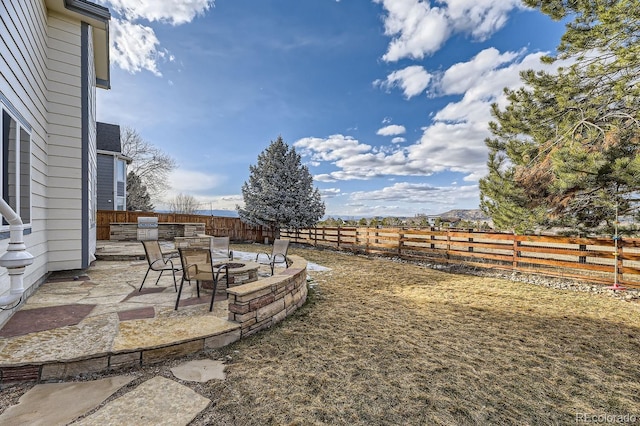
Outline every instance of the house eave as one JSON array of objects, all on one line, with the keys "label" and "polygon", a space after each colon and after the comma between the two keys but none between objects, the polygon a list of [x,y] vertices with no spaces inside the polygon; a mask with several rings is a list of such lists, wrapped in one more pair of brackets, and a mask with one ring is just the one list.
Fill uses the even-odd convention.
[{"label": "house eave", "polygon": [[109,23],[111,16],[108,8],[90,2],[85,0],[44,0],[48,10],[54,11],[63,15],[72,17],[90,25],[92,30],[93,42],[94,61],[96,74],[96,86],[105,89],[110,89],[110,68],[109,45]]},{"label": "house eave", "polygon": [[124,161],[128,164],[131,164],[133,160],[132,158],[120,153],[112,151],[97,149],[97,154],[107,155],[115,157]]}]

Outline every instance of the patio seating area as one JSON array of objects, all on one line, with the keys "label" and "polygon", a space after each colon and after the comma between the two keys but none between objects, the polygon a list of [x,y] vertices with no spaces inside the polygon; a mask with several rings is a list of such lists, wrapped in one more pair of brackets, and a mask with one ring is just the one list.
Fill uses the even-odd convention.
[{"label": "patio seating area", "polygon": [[[140,289],[142,280],[149,268],[142,244],[137,242],[98,241],[97,262],[87,270],[53,273],[0,330],[0,383],[29,380],[51,380],[80,374],[154,363],[169,357],[177,357],[205,350],[224,346],[239,339],[244,331],[242,321],[230,321],[227,289],[225,285],[218,286],[212,312],[209,311],[213,290],[201,287],[198,298],[196,285],[185,282],[177,309],[174,310],[177,296],[172,272],[165,273],[154,286],[159,272],[151,271],[144,286]],[[258,278],[273,279],[269,265],[261,265],[258,271]],[[163,254],[177,251],[171,242],[161,242]]]}]

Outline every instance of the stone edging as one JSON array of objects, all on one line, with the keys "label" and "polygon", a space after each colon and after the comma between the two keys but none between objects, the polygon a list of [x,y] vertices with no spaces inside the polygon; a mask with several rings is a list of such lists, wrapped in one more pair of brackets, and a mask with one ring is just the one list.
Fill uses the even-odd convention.
[{"label": "stone edging", "polygon": [[199,337],[189,341],[183,341],[152,348],[141,348],[133,351],[104,353],[69,362],[45,363],[38,365],[27,365],[0,367],[0,386],[9,383],[29,381],[53,381],[84,374],[98,373],[113,370],[154,364],[165,360],[194,354],[206,350],[223,347],[258,331],[269,327],[281,321],[304,304],[307,297],[306,273],[307,261],[300,256],[288,256],[292,262],[288,268],[271,277],[227,289],[229,300],[229,320],[237,322],[238,326],[216,335]]},{"label": "stone edging", "polygon": [[305,303],[307,296],[306,274],[307,262],[301,257],[292,255],[287,257],[292,262],[288,268],[271,277],[234,287],[227,290],[229,307],[229,320],[239,323],[241,327],[241,337],[245,337],[281,321]]}]

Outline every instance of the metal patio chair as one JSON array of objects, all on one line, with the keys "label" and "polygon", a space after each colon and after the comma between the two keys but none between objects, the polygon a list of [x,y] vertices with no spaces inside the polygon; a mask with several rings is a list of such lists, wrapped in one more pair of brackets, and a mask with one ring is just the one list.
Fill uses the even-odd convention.
[{"label": "metal patio chair", "polygon": [[148,262],[148,268],[139,289],[140,293],[148,275],[151,270],[160,272],[155,284],[157,285],[164,271],[172,271],[175,288],[177,292],[177,283],[175,273],[181,270],[181,267],[174,265],[173,260],[168,256],[163,254],[159,242],[156,240],[150,240],[142,242],[145,252],[145,256]]},{"label": "metal patio chair", "polygon": [[218,283],[222,273],[226,278],[228,287],[229,276],[228,275],[228,266],[226,263],[214,268],[211,263],[212,258],[210,250],[201,248],[178,248],[183,272],[174,309],[177,311],[184,282],[196,281],[196,285],[197,297],[200,298],[200,281],[213,281],[213,290],[209,310],[212,311]]},{"label": "metal patio chair", "polygon": [[[271,254],[265,253],[258,253],[256,256],[256,262],[269,265],[271,269],[271,275],[274,275],[274,270],[275,264],[281,263],[285,263],[285,266],[288,267],[289,263],[287,256],[289,243],[289,240],[275,239],[272,248]],[[268,259],[268,262],[260,262],[259,259],[260,254],[266,255]]]}]

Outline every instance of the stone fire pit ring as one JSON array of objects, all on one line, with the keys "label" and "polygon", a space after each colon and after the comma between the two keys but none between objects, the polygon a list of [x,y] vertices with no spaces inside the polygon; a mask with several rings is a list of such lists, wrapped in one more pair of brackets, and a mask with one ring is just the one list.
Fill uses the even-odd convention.
[{"label": "stone fire pit ring", "polygon": [[[231,261],[229,262],[221,262],[213,263],[213,268],[215,269],[226,264],[228,265],[229,283],[230,287],[252,282],[258,280],[258,270],[260,265],[258,263],[251,261]],[[212,282],[210,288],[212,288]]]}]

